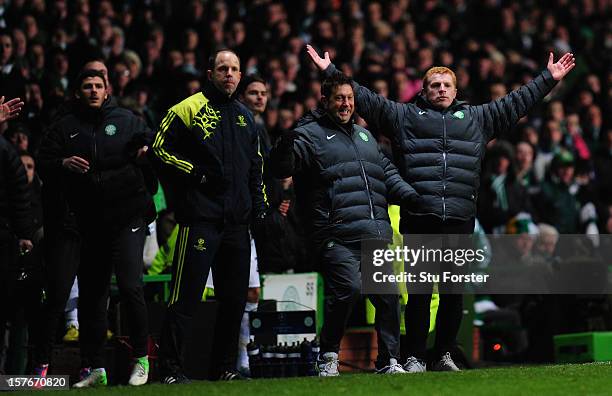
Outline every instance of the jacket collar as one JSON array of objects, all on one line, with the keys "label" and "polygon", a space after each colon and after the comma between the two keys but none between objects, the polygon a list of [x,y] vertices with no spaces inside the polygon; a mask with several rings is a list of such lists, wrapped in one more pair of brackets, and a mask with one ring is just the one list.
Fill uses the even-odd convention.
[{"label": "jacket collar", "polygon": [[73,103],[75,104],[74,108],[78,116],[86,120],[92,121],[97,123],[103,120],[106,115],[107,115],[118,106],[118,103],[114,96],[109,95],[102,105],[100,109],[93,109],[85,105],[81,102],[77,100]]},{"label": "jacket collar", "polygon": [[350,136],[352,135],[354,128],[354,117],[351,117],[350,121],[346,124],[341,124],[338,122],[322,108],[318,107],[307,112],[297,123],[298,127],[312,122],[316,122],[323,126],[333,129],[341,131],[345,133]]},{"label": "jacket collar", "polygon": [[466,104],[467,102],[454,99],[450,106],[443,110],[441,110],[430,103],[423,94],[418,94],[416,101],[418,106],[422,108],[426,108],[432,110],[442,113],[446,113],[451,111]]},{"label": "jacket collar", "polygon": [[206,98],[215,103],[228,103],[234,100],[235,93],[229,97],[222,92],[218,90],[210,80],[207,80],[202,90],[202,92]]}]

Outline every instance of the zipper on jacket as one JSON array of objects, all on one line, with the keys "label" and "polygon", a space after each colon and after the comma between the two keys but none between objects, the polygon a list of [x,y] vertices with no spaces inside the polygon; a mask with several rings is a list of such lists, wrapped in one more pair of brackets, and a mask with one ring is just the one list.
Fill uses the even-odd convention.
[{"label": "zipper on jacket", "polygon": [[[382,236],[380,229],[374,215],[374,211],[371,192],[367,176],[361,159],[358,160],[361,172],[365,182],[368,199],[369,206],[370,210],[370,218],[375,222],[377,231],[379,238]],[[360,154],[357,145],[353,139],[354,134],[354,128],[351,128],[353,133],[351,133],[345,129],[342,125],[340,125],[334,120],[330,117],[333,123],[339,127],[339,130],[344,131],[350,140],[355,150],[357,158],[359,158]]]},{"label": "zipper on jacket", "polygon": [[363,165],[362,160],[358,160],[362,174],[363,177],[365,182],[366,187],[366,191],[368,195],[368,199],[370,211],[370,215],[371,219],[375,220],[373,206],[369,184],[366,173],[365,174],[365,169]]},{"label": "zipper on jacket", "polygon": [[[93,168],[93,164],[96,163],[97,165],[97,150],[96,129],[95,124],[92,129],[93,139],[93,159],[91,164],[90,165],[90,169]],[[102,187],[102,182],[100,173],[97,168],[97,166],[96,165],[95,172],[95,178],[99,188],[101,189]]]},{"label": "zipper on jacket", "polygon": [[[377,223],[374,215],[374,211],[372,199],[371,191],[369,183],[362,160],[358,159],[359,164],[363,179],[364,178],[370,211],[370,218],[375,222],[377,231],[379,238],[381,237],[381,233],[380,228]],[[352,139],[352,136],[349,136],[359,159],[360,154],[356,144]]]},{"label": "zipper on jacket", "polygon": [[442,197],[443,211],[443,221],[447,220],[446,219],[446,205],[445,201],[446,191],[446,185],[447,163],[447,155],[446,151],[447,145],[447,131],[445,119],[445,115],[443,113],[442,117],[443,123],[443,161],[444,165],[443,172],[443,193]]}]

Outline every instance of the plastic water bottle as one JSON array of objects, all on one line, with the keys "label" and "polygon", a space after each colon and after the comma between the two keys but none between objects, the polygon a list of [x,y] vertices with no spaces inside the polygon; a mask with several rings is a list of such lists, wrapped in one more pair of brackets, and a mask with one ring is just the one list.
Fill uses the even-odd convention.
[{"label": "plastic water bottle", "polygon": [[309,368],[308,375],[311,376],[316,376],[317,374],[315,367],[316,362],[319,357],[320,350],[320,346],[318,340],[315,338],[311,343],[311,361],[308,362],[308,370]]},{"label": "plastic water bottle", "polygon": [[277,366],[276,375],[278,378],[282,378],[286,376],[287,353],[287,349],[286,346],[279,343],[276,349],[276,358]]},{"label": "plastic water bottle", "polygon": [[252,337],[251,340],[247,346],[247,352],[249,360],[249,365],[252,378],[262,378],[262,359],[259,345],[255,343]]},{"label": "plastic water bottle", "polygon": [[274,354],[271,346],[265,346],[261,348],[262,358],[262,378],[270,378],[274,376],[273,367]]},{"label": "plastic water bottle", "polygon": [[310,342],[305,338],[300,344],[300,351],[301,359],[300,357],[299,376],[305,376],[309,375],[309,362],[313,360],[311,355],[312,351]]},{"label": "plastic water bottle", "polygon": [[288,350],[288,354],[286,376],[289,377],[295,377],[299,376],[299,374],[301,359],[300,347],[294,341]]}]

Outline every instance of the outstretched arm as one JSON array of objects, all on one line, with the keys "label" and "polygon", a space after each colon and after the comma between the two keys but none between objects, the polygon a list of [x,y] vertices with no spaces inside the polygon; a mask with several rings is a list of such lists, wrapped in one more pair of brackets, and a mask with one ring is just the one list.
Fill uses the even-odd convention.
[{"label": "outstretched arm", "polygon": [[532,109],[535,104],[541,100],[552,90],[556,83],[566,76],[575,66],[575,60],[572,53],[568,53],[562,56],[559,61],[553,62],[554,58],[552,53],[550,53],[547,69],[534,79],[525,85],[505,96],[499,99],[483,105],[473,107],[477,118],[483,127],[488,140],[492,139],[502,132],[510,129],[524,116]]},{"label": "outstretched arm", "polygon": [[[398,129],[399,121],[403,112],[402,108],[403,104],[389,100],[360,85],[354,81],[353,86],[355,97],[355,101],[357,113],[367,121],[370,128],[387,130],[395,133]],[[342,74],[332,63],[328,52],[325,52],[322,59],[317,52],[311,45],[307,45],[307,52],[312,61],[323,74],[325,78],[331,77],[335,74]]]}]

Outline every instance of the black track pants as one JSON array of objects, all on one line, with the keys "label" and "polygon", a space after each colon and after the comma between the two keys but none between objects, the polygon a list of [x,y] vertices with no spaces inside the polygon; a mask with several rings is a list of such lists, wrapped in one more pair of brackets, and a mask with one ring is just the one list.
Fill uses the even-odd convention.
[{"label": "black track pants", "polygon": [[237,348],[240,324],[244,311],[248,287],[250,264],[250,240],[247,226],[221,226],[209,223],[202,223],[189,226],[180,225],[173,261],[172,276],[172,292],[162,330],[160,349],[161,364],[164,375],[184,369],[182,356],[185,337],[190,328],[195,310],[201,299],[209,271],[211,267],[215,286],[215,296],[219,304],[214,334],[213,350],[211,356],[212,377],[217,376],[225,370],[233,370],[236,365]]}]

